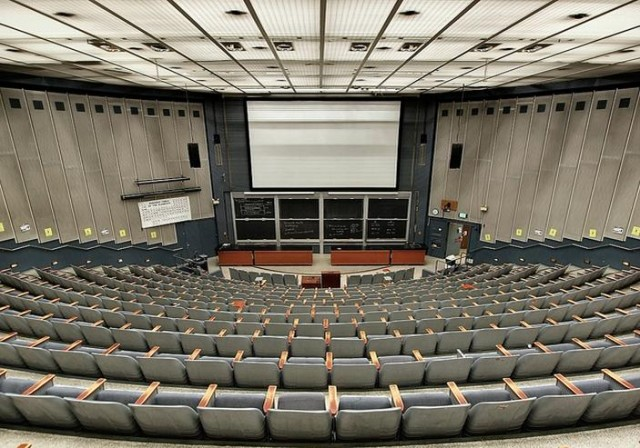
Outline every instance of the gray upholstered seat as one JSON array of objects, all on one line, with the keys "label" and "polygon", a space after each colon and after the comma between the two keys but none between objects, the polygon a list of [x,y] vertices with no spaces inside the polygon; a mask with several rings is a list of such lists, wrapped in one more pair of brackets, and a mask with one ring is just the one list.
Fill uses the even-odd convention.
[{"label": "gray upholstered seat", "polygon": [[328,384],[328,371],[325,362],[323,358],[299,358],[291,357],[284,365],[282,369],[282,383],[285,388],[325,388]]},{"label": "gray upholstered seat", "polygon": [[209,438],[220,439],[260,440],[265,438],[266,432],[265,416],[262,409],[266,394],[254,394],[218,393],[213,397],[208,406],[197,408],[201,423],[205,433]]},{"label": "gray upholstered seat", "polygon": [[136,421],[145,434],[152,436],[184,438],[191,438],[200,436],[201,432],[200,422],[196,408],[203,394],[167,392],[160,392],[153,396],[144,404],[131,404],[130,406]]},{"label": "gray upholstered seat", "polygon": [[334,359],[339,358],[360,358],[364,356],[365,344],[364,340],[353,337],[348,337],[344,338],[332,337],[329,346],[329,351],[333,353]]},{"label": "gray upholstered seat", "polygon": [[323,338],[319,337],[304,337],[300,336],[292,339],[290,346],[291,356],[298,357],[324,357],[326,352],[326,344]]},{"label": "gray upholstered seat", "polygon": [[518,356],[503,356],[497,355],[495,356],[484,356],[475,358],[475,359],[472,365],[468,380],[471,381],[488,381],[497,380],[510,377],[518,361]]},{"label": "gray upholstered seat", "polygon": [[375,352],[379,356],[386,356],[401,355],[403,339],[401,337],[389,336],[369,336],[366,346],[367,353]]},{"label": "gray upholstered seat", "polygon": [[460,434],[465,423],[470,405],[453,403],[448,394],[440,392],[419,392],[417,393],[406,393],[401,394],[404,405],[404,411],[402,417],[402,435],[407,438],[452,437]]},{"label": "gray upholstered seat", "polygon": [[453,357],[449,358],[443,358],[427,359],[425,370],[425,384],[443,384],[450,381],[459,382],[466,382],[469,375],[471,367],[474,361],[473,358],[465,357]]},{"label": "gray upholstered seat", "polygon": [[233,386],[234,380],[232,365],[232,358],[222,358],[205,357],[195,360],[187,360],[184,362],[187,375],[191,384],[198,385],[207,385],[214,383],[223,386]]},{"label": "gray upholstered seat", "polygon": [[425,361],[417,361],[414,357],[406,355],[400,355],[396,356],[379,356],[380,368],[378,375],[378,380],[380,387],[386,387],[392,384],[400,386],[418,386],[422,384],[425,371]]},{"label": "gray upholstered seat", "polygon": [[8,378],[0,377],[0,423],[19,424],[25,421],[22,415],[15,406],[8,394],[15,394],[17,396],[37,382],[34,380],[19,378]]},{"label": "gray upholstered seat", "polygon": [[520,429],[525,421],[535,398],[521,399],[512,399],[510,393],[505,390],[497,389],[486,389],[484,390],[473,390],[463,391],[463,394],[471,406],[469,412],[465,431],[471,434],[483,434],[513,431]]},{"label": "gray upholstered seat", "polygon": [[280,385],[280,370],[278,366],[279,358],[249,357],[234,363],[233,368],[233,372],[236,385],[240,387],[267,387],[270,385]]},{"label": "gray upholstered seat", "polygon": [[591,400],[595,394],[574,395],[560,387],[553,385],[546,385],[544,386],[538,386],[522,387],[521,389],[529,398],[537,398],[533,404],[526,423],[528,427],[534,428],[561,427],[571,426],[577,423],[587,408]]},{"label": "gray upholstered seat", "polygon": [[332,417],[326,407],[324,393],[286,393],[279,396],[277,407],[269,411],[267,415],[267,421],[271,437],[275,440],[290,440],[313,441],[317,442],[330,440],[332,433]]},{"label": "gray upholstered seat", "polygon": [[376,367],[366,358],[339,358],[333,360],[333,366],[331,372],[331,384],[339,388],[358,389],[370,389],[375,387],[378,374]]},{"label": "gray upholstered seat", "polygon": [[380,440],[395,439],[399,428],[402,416],[401,409],[393,406],[389,398],[377,396],[346,396],[340,398],[339,407],[336,419],[336,434],[338,439],[347,441],[356,440]]},{"label": "gray upholstered seat", "polygon": [[70,429],[74,429],[78,427],[79,423],[72,412],[64,396],[76,396],[82,392],[83,388],[73,388],[61,386],[52,386],[46,388],[40,389],[38,393],[34,395],[9,395],[14,405],[29,423],[35,426],[41,426],[55,428]]},{"label": "gray upholstered seat", "polygon": [[176,384],[187,384],[187,374],[183,363],[177,358],[166,356],[153,356],[151,357],[139,357],[137,360],[143,374],[148,382],[157,381]]},{"label": "gray upholstered seat", "polygon": [[78,350],[64,351],[66,350],[51,350],[50,353],[56,363],[65,374],[93,377],[98,377],[102,375],[98,366],[92,353]]},{"label": "gray upholstered seat", "polygon": [[626,418],[637,408],[640,403],[640,389],[624,389],[609,381],[601,379],[595,379],[591,380],[584,380],[574,381],[573,384],[586,394],[594,392],[596,393],[582,417],[585,422],[591,423],[615,420]]},{"label": "gray upholstered seat", "polygon": [[74,398],[66,398],[72,411],[82,426],[87,430],[92,431],[106,433],[129,434],[134,434],[138,431],[138,427],[133,417],[131,410],[128,405],[134,403],[140,397],[140,392],[119,390],[102,390],[95,395],[93,399],[78,400]]}]

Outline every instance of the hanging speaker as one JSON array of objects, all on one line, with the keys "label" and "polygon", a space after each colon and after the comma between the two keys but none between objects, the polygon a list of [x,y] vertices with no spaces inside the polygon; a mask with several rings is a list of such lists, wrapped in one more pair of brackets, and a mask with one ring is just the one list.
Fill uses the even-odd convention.
[{"label": "hanging speaker", "polygon": [[199,147],[198,143],[188,143],[187,147],[188,147],[189,162],[191,168],[201,168],[201,162],[199,152]]}]

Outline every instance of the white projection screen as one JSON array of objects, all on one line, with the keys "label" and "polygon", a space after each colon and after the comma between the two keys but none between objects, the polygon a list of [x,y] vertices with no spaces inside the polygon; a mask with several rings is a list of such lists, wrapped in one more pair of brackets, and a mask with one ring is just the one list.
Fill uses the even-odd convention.
[{"label": "white projection screen", "polygon": [[397,183],[397,167],[400,117],[400,101],[248,101],[247,105],[252,179],[252,188],[297,189],[365,188],[395,188]]}]

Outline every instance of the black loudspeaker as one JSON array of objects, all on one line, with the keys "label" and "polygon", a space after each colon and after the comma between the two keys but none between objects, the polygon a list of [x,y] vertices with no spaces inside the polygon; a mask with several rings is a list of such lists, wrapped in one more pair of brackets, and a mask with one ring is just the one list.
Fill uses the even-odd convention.
[{"label": "black loudspeaker", "polygon": [[420,140],[420,144],[426,144],[427,142],[427,135],[423,133],[422,135],[421,133]]},{"label": "black loudspeaker", "polygon": [[198,143],[188,143],[188,151],[190,166],[192,168],[201,168],[201,162],[199,152],[199,147]]}]

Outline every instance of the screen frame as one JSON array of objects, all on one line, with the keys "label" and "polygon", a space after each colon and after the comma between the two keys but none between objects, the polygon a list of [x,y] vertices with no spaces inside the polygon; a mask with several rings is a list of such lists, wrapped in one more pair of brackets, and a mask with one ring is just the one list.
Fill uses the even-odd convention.
[{"label": "screen frame", "polygon": [[[316,191],[320,192],[335,191],[363,191],[367,190],[384,192],[387,191],[399,191],[399,181],[401,161],[402,141],[403,128],[405,109],[405,104],[402,99],[386,97],[382,98],[370,97],[372,98],[357,98],[340,97],[321,99],[314,97],[302,97],[294,99],[288,98],[246,98],[243,102],[243,109],[245,124],[245,132],[247,144],[247,155],[250,191],[263,192],[275,191],[284,192]],[[261,102],[307,102],[311,101],[322,102],[343,102],[347,101],[356,102],[400,102],[400,109],[397,142],[395,183],[393,187],[294,187],[255,187],[253,180],[253,167],[251,155],[251,143],[248,114],[248,101]]]}]

